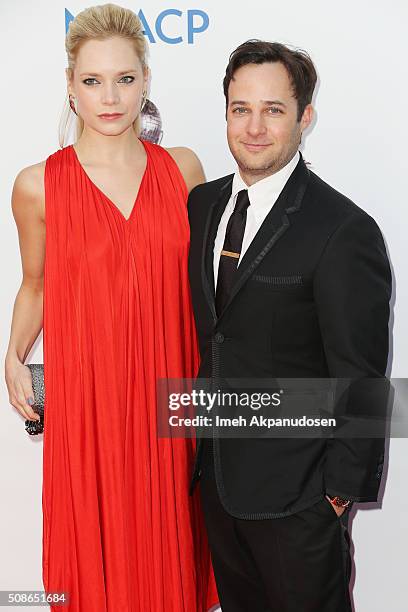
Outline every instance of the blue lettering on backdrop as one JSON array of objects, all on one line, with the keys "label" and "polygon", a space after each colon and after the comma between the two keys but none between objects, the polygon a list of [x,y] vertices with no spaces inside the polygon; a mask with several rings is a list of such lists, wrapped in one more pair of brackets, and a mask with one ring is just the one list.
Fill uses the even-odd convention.
[{"label": "blue lettering on backdrop", "polygon": [[65,10],[65,32],[67,33],[69,25],[69,24],[74,18],[74,17],[66,8]]},{"label": "blue lettering on backdrop", "polygon": [[[194,41],[194,35],[200,33],[204,32],[208,28],[209,24],[209,18],[208,14],[201,10],[188,10],[188,43],[193,45]],[[202,23],[198,27],[194,27],[194,19],[196,15],[202,18]]]},{"label": "blue lettering on backdrop", "polygon": [[175,9],[167,9],[159,14],[156,20],[156,31],[161,40],[162,40],[166,43],[171,44],[180,44],[183,40],[182,36],[177,37],[175,38],[171,38],[165,35],[163,31],[162,26],[163,21],[167,16],[171,15],[175,15],[181,17],[183,12]]},{"label": "blue lettering on backdrop", "polygon": [[[188,44],[194,44],[196,35],[202,33],[208,29],[209,25],[209,18],[208,14],[201,10],[197,9],[190,9],[186,11],[187,39]],[[167,9],[158,14],[154,24],[154,32],[160,40],[167,44],[179,44],[185,41],[182,35],[171,37],[165,33],[165,21],[169,18],[176,17],[181,20],[184,15],[183,11],[176,9]],[[156,43],[157,41],[142,9],[137,13],[141,21],[143,28],[143,33],[148,39],[150,43]],[[71,12],[65,9],[65,31],[68,31],[69,24],[74,18]],[[183,22],[180,21],[180,30],[183,26]]]},{"label": "blue lettering on backdrop", "polygon": [[147,37],[150,43],[152,43],[156,42],[154,38],[153,34],[150,28],[142,10],[140,10],[138,14],[138,16],[141,21],[143,27],[143,31],[144,33]]}]

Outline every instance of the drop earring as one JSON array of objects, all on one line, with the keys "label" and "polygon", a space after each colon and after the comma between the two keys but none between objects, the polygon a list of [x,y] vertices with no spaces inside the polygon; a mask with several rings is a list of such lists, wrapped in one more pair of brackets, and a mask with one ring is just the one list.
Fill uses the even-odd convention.
[{"label": "drop earring", "polygon": [[144,107],[146,103],[147,97],[147,93],[146,89],[143,93],[142,100],[142,102],[140,110],[143,111]]},{"label": "drop earring", "polygon": [[69,104],[72,111],[77,115],[78,115],[75,104],[74,100],[77,98],[71,94],[69,94]]}]

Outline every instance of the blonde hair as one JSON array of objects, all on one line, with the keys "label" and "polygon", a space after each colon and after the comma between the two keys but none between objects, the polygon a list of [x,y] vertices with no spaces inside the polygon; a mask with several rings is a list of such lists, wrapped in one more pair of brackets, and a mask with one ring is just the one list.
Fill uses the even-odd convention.
[{"label": "blonde hair", "polygon": [[[91,7],[82,11],[70,22],[65,41],[68,63],[68,70],[72,74],[74,69],[76,57],[81,44],[89,40],[103,40],[117,36],[133,41],[134,47],[143,69],[147,68],[147,58],[148,48],[141,21],[132,10],[110,3]],[[67,92],[59,127],[59,140],[60,148],[64,147],[71,120],[75,117],[76,125],[76,140],[80,137],[84,127],[84,122],[79,116],[75,116],[69,105],[69,97]],[[140,131],[140,113],[132,124],[137,135]]]}]

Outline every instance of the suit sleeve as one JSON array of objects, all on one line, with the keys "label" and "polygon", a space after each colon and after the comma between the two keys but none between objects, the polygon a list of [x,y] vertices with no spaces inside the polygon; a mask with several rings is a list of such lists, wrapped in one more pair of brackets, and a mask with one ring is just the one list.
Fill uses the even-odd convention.
[{"label": "suit sleeve", "polygon": [[195,205],[195,201],[197,200],[197,194],[199,194],[201,189],[203,186],[203,184],[199,184],[194,187],[190,192],[188,196],[187,203],[187,210],[189,219],[191,222],[191,216],[193,212],[193,209]]},{"label": "suit sleeve", "polygon": [[[346,402],[347,415],[357,415],[371,410],[377,414],[386,415],[386,406],[377,404],[386,402],[386,393],[374,391],[372,381],[387,383],[386,374],[389,345],[389,322],[392,281],[390,267],[382,235],[375,221],[367,214],[358,212],[351,215],[340,225],[329,239],[318,264],[314,280],[314,292],[321,334],[329,371],[330,378],[350,379],[351,383]],[[324,474],[326,493],[359,502],[377,501],[384,456],[384,437],[367,438],[337,437],[328,439]]]}]

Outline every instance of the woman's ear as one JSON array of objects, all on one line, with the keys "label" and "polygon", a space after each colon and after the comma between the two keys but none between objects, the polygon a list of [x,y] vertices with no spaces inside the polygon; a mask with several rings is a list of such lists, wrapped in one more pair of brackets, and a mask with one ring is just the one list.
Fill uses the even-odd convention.
[{"label": "woman's ear", "polygon": [[72,89],[72,76],[71,71],[69,67],[68,66],[65,70],[66,79],[67,85],[67,94],[74,93]]},{"label": "woman's ear", "polygon": [[144,71],[144,83],[143,90],[147,92],[149,92],[150,88],[151,76],[151,72],[149,67],[147,66],[145,66]]}]

